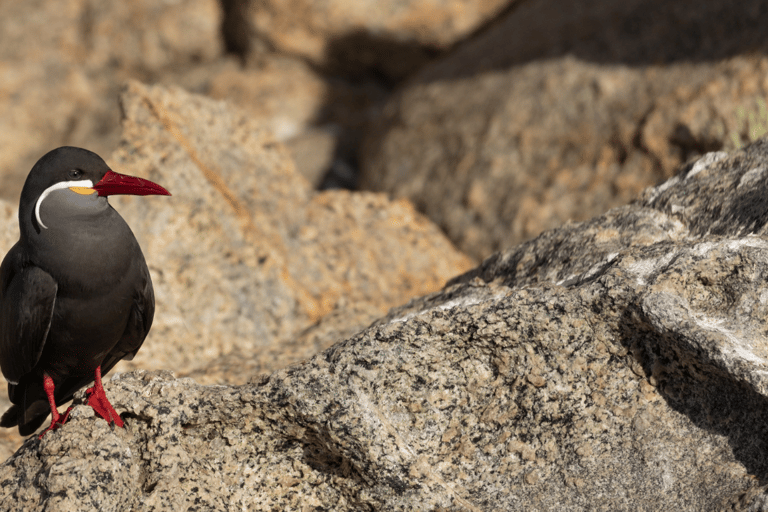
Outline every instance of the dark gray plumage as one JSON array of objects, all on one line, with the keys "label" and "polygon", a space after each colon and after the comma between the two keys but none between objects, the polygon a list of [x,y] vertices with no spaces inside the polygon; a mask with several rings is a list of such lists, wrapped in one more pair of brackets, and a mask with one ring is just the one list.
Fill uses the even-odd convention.
[{"label": "dark gray plumage", "polygon": [[75,392],[96,378],[96,385],[88,391],[91,404],[99,415],[120,425],[121,421],[101,390],[100,377],[122,359],[132,359],[141,346],[151,327],[154,311],[154,298],[152,284],[143,254],[131,230],[122,218],[109,204],[105,196],[118,193],[170,195],[165,190],[149,181],[113,173],[99,155],[80,148],[64,147],[50,152],[40,159],[30,172],[22,191],[19,211],[20,239],[7,254],[0,267],[0,367],[8,382],[8,395],[13,404],[0,419],[0,427],[17,426],[21,435],[28,435],[39,427],[50,412],[54,417],[50,428],[55,428],[67,419],[59,420],[55,405],[70,400]]}]

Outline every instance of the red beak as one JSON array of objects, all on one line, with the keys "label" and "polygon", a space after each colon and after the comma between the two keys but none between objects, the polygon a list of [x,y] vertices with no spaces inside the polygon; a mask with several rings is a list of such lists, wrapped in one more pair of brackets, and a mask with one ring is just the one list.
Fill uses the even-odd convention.
[{"label": "red beak", "polygon": [[166,189],[148,180],[142,178],[120,174],[109,170],[103,177],[93,188],[97,191],[99,196],[106,196],[120,194],[138,195],[142,196],[151,195],[171,195]]}]

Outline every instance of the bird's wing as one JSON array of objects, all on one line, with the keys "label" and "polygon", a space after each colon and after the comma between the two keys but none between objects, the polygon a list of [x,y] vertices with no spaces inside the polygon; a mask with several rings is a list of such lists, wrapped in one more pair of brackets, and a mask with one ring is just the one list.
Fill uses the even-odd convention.
[{"label": "bird's wing", "polygon": [[148,269],[144,263],[141,270],[142,281],[137,289],[125,331],[120,341],[102,363],[102,375],[106,374],[116,363],[123,359],[132,360],[147,336],[153,321],[155,306],[155,301],[152,283]]},{"label": "bird's wing", "polygon": [[[142,345],[150,329],[153,318],[155,305],[152,284],[146,264],[142,261],[142,268],[140,272],[142,278],[136,292],[126,328],[121,338],[114,348],[107,354],[101,364],[101,372],[104,377],[122,359],[131,360]],[[55,397],[57,403],[64,403],[71,399],[76,392],[84,386],[93,381],[93,375],[83,376],[66,377],[61,383],[57,384]]]},{"label": "bird's wing", "polygon": [[57,290],[57,284],[53,277],[41,269],[30,264],[25,264],[21,245],[17,243],[8,253],[0,266],[0,369],[7,380],[11,383],[18,383],[22,376],[30,372],[38,361],[43,350],[51,323]]}]

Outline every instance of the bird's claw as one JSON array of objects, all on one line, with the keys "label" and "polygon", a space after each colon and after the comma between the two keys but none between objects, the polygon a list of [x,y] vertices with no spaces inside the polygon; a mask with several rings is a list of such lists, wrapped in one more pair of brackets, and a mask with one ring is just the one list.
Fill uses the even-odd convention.
[{"label": "bird's claw", "polygon": [[93,409],[98,416],[104,419],[109,423],[113,423],[119,427],[124,427],[123,421],[119,415],[112,406],[101,388],[101,393],[98,387],[94,386],[86,390],[86,394],[88,398],[87,402]]},{"label": "bird's claw", "polygon": [[39,435],[39,439],[42,439],[47,432],[51,431],[56,430],[64,425],[67,421],[70,413],[73,407],[69,407],[63,415],[58,415],[52,418],[51,425],[46,429]]}]

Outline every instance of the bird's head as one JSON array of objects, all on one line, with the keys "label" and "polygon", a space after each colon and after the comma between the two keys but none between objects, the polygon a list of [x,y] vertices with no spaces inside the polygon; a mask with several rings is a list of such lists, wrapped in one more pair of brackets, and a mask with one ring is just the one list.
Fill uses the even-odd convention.
[{"label": "bird's head", "polygon": [[166,189],[146,179],[120,174],[112,171],[102,158],[90,151],[74,147],[60,147],[44,155],[34,166],[27,177],[21,195],[19,216],[22,231],[29,224],[37,232],[48,228],[49,224],[59,219],[88,216],[108,208],[106,196],[118,194],[143,195],[171,195]]}]

